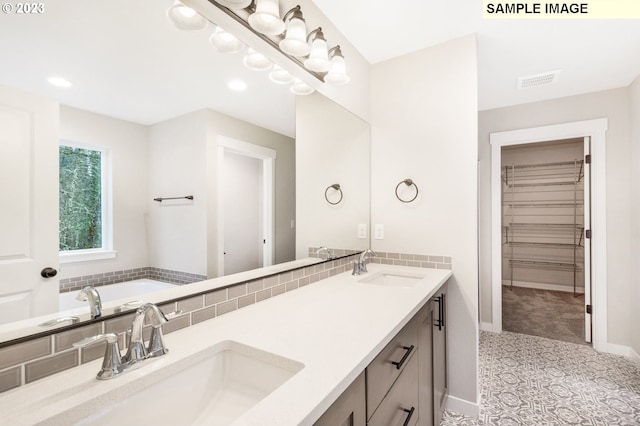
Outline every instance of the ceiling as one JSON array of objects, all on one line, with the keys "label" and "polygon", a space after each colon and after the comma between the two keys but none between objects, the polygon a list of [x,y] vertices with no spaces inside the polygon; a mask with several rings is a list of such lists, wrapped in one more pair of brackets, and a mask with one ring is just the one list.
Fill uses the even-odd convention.
[{"label": "ceiling", "polygon": [[[483,110],[627,86],[640,74],[640,22],[636,20],[557,20],[483,19],[483,0],[398,0],[391,2],[384,0],[312,0],[367,60],[373,64],[476,32],[478,43],[479,109]],[[556,84],[517,90],[517,77],[562,69]]]},{"label": "ceiling", "polygon": [[[146,125],[156,123],[203,108],[209,108],[291,137],[295,136],[295,95],[291,94],[288,87],[272,83],[268,78],[268,72],[249,70],[242,65],[242,54],[219,54],[207,40],[215,28],[211,25],[203,31],[190,32],[178,30],[167,17],[166,10],[174,4],[173,0],[57,0],[45,3],[45,13],[38,15],[0,15],[0,84],[19,88],[50,97],[63,104]],[[52,86],[46,81],[49,76],[59,76],[71,81],[72,87],[64,89]],[[226,84],[235,77],[244,80],[249,87],[245,92],[233,92]]]},{"label": "ceiling", "polygon": [[[204,108],[209,108],[292,137],[295,133],[295,98],[286,87],[269,82],[267,73],[249,70],[242,66],[242,54],[228,55],[217,53],[208,42],[213,26],[197,33],[177,30],[165,15],[174,0],[57,0],[46,4],[46,12],[40,15],[0,15],[0,83],[48,96],[64,104],[147,125]],[[476,32],[478,41],[479,110],[488,109],[626,86],[640,73],[640,22],[633,20],[488,20],[482,18],[482,2],[478,0],[398,0],[392,3],[381,0],[312,0],[367,60],[373,64]],[[518,90],[516,86],[518,76],[562,69],[556,84]],[[45,80],[54,74],[72,81],[73,86],[65,90],[52,86]],[[243,92],[233,92],[226,85],[233,78],[244,79],[250,88]]]}]

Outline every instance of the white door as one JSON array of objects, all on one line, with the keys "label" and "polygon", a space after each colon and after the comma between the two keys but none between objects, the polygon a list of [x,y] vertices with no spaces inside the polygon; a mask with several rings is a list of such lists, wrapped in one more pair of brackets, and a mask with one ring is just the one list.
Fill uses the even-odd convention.
[{"label": "white door", "polygon": [[224,203],[224,274],[227,275],[254,269],[262,267],[264,239],[262,225],[263,220],[262,167],[262,160],[230,152],[225,152],[224,157],[223,175]]},{"label": "white door", "polygon": [[0,86],[0,324],[58,311],[58,276],[47,278],[40,275],[44,268],[58,269],[58,155],[58,135],[59,105],[51,100],[16,90]]},{"label": "white door", "polygon": [[[584,256],[585,298],[585,342],[592,342],[591,328],[592,326],[592,315],[588,312],[592,305],[591,300],[591,239],[586,237],[586,230],[590,230],[590,192],[591,188],[590,183],[590,165],[585,161],[584,166],[584,190],[584,226],[585,230],[584,247]],[[590,155],[590,137],[584,137],[584,151],[585,159]]]}]

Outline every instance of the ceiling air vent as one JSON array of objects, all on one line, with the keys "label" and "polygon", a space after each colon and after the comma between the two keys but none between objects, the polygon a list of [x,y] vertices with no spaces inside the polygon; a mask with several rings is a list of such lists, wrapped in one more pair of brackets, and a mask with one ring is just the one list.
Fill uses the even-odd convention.
[{"label": "ceiling air vent", "polygon": [[561,70],[552,71],[524,76],[518,78],[518,89],[540,86],[551,84],[557,82],[558,77]]}]

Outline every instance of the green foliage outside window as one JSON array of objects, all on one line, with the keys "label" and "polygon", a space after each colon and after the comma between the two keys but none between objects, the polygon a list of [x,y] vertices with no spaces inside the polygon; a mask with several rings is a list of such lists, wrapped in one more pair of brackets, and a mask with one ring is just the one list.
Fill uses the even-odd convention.
[{"label": "green foliage outside window", "polygon": [[101,192],[102,152],[93,150],[64,146],[60,146],[59,200],[60,204],[60,240],[59,251],[65,251],[98,248],[102,247],[102,196]]}]

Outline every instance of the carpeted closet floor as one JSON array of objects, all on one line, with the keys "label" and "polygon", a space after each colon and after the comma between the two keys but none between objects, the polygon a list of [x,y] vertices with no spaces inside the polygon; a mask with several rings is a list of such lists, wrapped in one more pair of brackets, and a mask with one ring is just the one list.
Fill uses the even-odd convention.
[{"label": "carpeted closet floor", "polygon": [[574,298],[573,293],[533,289],[529,288],[502,286],[502,324],[503,330],[580,344],[585,344],[584,301],[584,294]]}]

